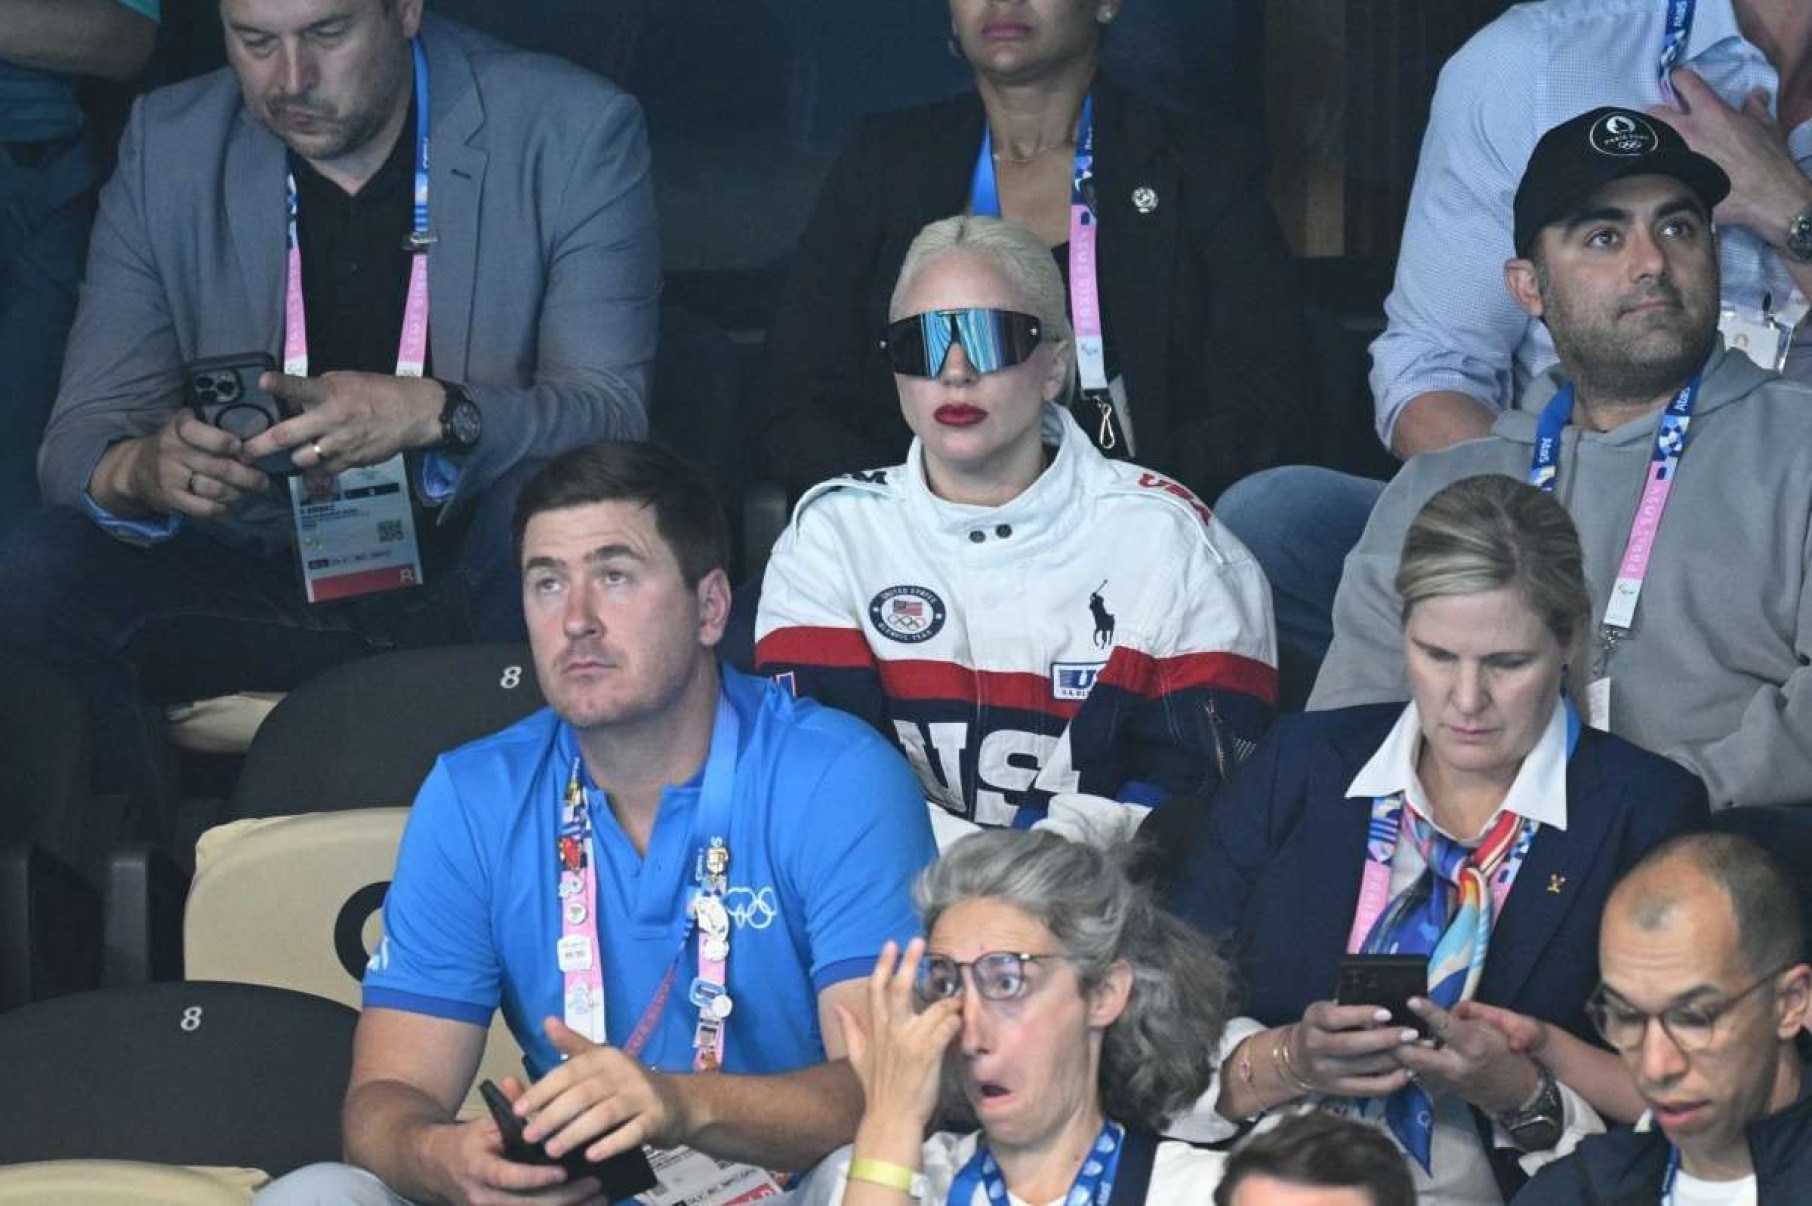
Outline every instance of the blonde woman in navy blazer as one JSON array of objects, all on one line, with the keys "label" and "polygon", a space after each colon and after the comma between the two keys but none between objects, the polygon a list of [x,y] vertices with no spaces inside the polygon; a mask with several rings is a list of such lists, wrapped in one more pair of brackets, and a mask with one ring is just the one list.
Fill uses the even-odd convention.
[{"label": "blonde woman in navy blazer", "polygon": [[[1206,931],[1231,937],[1246,987],[1245,1014],[1223,1041],[1220,1086],[1206,1099],[1220,1123],[1360,1098],[1379,1101],[1415,1082],[1432,1104],[1429,1167],[1410,1161],[1422,1203],[1495,1203],[1507,1199],[1531,1171],[1601,1125],[1583,1093],[1559,1083],[1488,1023],[1426,1001],[1414,1007],[1441,1043],[1404,1042],[1406,1016],[1380,1021],[1370,1007],[1332,1004],[1341,956],[1390,935],[1389,918],[1442,836],[1466,848],[1500,821],[1520,836],[1495,871],[1484,963],[1460,996],[1538,1018],[1586,1042],[1595,1042],[1583,1006],[1597,979],[1596,938],[1601,907],[1618,875],[1651,846],[1708,819],[1704,785],[1678,765],[1579,723],[1561,687],[1578,672],[1591,629],[1577,534],[1556,500],[1506,476],[1457,481],[1431,499],[1409,530],[1399,574],[1412,702],[1287,717],[1224,788],[1195,833],[1170,901],[1174,910]],[[1373,843],[1389,851],[1389,901],[1372,925],[1358,917]],[[1396,843],[1376,842],[1381,807],[1399,790],[1409,798]],[[1521,1124],[1552,1111],[1554,1126]],[[1357,1111],[1375,1120],[1382,1107],[1363,1104]]]}]

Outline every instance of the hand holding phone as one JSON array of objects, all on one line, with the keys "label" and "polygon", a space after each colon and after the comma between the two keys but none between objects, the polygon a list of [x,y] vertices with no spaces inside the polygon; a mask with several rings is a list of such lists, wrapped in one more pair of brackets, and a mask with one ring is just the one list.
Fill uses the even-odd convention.
[{"label": "hand holding phone", "polygon": [[1339,962],[1335,1001],[1339,1005],[1373,1005],[1389,1010],[1392,1025],[1415,1029],[1422,1038],[1431,1037],[1427,1022],[1408,1007],[1410,997],[1428,997],[1427,958],[1422,955],[1355,954],[1343,956]]},{"label": "hand holding phone", "polygon": [[[190,409],[205,422],[232,435],[244,443],[297,413],[284,399],[259,387],[260,376],[277,368],[271,356],[261,351],[208,358],[192,363],[185,368],[185,399]],[[253,466],[274,478],[298,473],[287,450],[259,458]]]},{"label": "hand holding phone", "polygon": [[513,1162],[537,1165],[558,1165],[566,1169],[572,1178],[590,1177],[598,1180],[605,1195],[614,1201],[633,1197],[655,1187],[658,1181],[644,1151],[637,1146],[598,1163],[591,1161],[584,1156],[585,1147],[579,1147],[558,1158],[550,1156],[539,1143],[530,1143],[523,1138],[523,1121],[515,1114],[509,1101],[493,1081],[487,1080],[480,1084],[480,1092],[502,1135],[505,1157]]}]

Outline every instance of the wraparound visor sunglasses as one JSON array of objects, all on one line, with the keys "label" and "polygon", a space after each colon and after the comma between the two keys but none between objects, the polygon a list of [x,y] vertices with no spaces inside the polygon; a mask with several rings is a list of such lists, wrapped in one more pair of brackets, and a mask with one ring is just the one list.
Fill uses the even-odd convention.
[{"label": "wraparound visor sunglasses", "polygon": [[937,377],[942,371],[951,346],[960,344],[972,369],[982,375],[1022,364],[1033,354],[1042,338],[1042,322],[1033,315],[993,308],[965,308],[932,311],[890,322],[881,343],[894,373],[922,377]]}]

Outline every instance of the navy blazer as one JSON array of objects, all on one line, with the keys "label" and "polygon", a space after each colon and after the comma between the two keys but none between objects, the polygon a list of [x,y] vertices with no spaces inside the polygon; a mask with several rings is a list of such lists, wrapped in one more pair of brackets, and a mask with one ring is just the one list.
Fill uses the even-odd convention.
[{"label": "navy blazer", "polygon": [[[1246,473],[1307,458],[1315,435],[1313,362],[1293,263],[1266,198],[1263,162],[1251,135],[1227,121],[1163,109],[1098,76],[1095,91],[1099,288],[1107,339],[1127,384],[1138,463],[1169,475],[1209,501]],[[889,301],[908,246],[926,224],[965,211],[986,115],[978,94],[869,117],[829,172],[805,230],[794,270],[769,338],[773,414],[769,430],[771,470],[794,493],[837,474],[900,462],[910,441],[890,369],[878,342],[887,321]]]},{"label": "navy blazer", "polygon": [[[1219,793],[1198,824],[1183,871],[1171,889],[1171,909],[1208,933],[1231,937],[1245,987],[1245,1012],[1269,1026],[1296,1021],[1314,1001],[1330,999],[1355,910],[1364,862],[1371,801],[1347,798],[1349,783],[1382,744],[1403,708],[1389,703],[1285,717]],[[1495,924],[1477,999],[1544,1019],[1595,1042],[1583,1005],[1598,980],[1597,939],[1601,910],[1613,884],[1646,850],[1673,835],[1708,824],[1707,790],[1690,771],[1619,738],[1586,728],[1567,768],[1567,829],[1544,829],[1536,836]]]},{"label": "navy blazer", "polygon": [[[1402,704],[1384,704],[1286,716],[1202,812],[1168,902],[1174,912],[1210,934],[1230,939],[1243,980],[1245,1013],[1270,1027],[1295,1022],[1314,1001],[1331,999],[1355,911],[1364,862],[1372,801],[1346,797],[1348,785],[1383,743],[1402,711]],[[1596,1042],[1583,1006],[1598,981],[1597,936],[1603,905],[1616,880],[1647,850],[1671,836],[1707,825],[1710,811],[1705,786],[1685,768],[1611,735],[1585,728],[1567,767],[1567,829],[1539,831],[1495,922],[1476,999],[1543,1019]],[[1507,1200],[1525,1176],[1486,1141],[1487,1156]],[[1491,1135],[1491,1121],[1476,1109],[1472,1113],[1482,1138]]]}]

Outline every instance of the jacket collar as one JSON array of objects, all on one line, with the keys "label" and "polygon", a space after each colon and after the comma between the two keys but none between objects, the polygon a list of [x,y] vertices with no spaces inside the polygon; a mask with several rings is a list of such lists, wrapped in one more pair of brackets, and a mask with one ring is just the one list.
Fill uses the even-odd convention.
[{"label": "jacket collar", "polygon": [[947,502],[932,493],[925,476],[923,442],[914,438],[901,474],[901,485],[914,525],[951,550],[999,549],[999,555],[1012,557],[1065,535],[1084,519],[1088,499],[1101,488],[1095,477],[1105,462],[1065,409],[1047,401],[1041,414],[1041,437],[1046,447],[1056,448],[1049,465],[1024,492],[996,508]]}]

